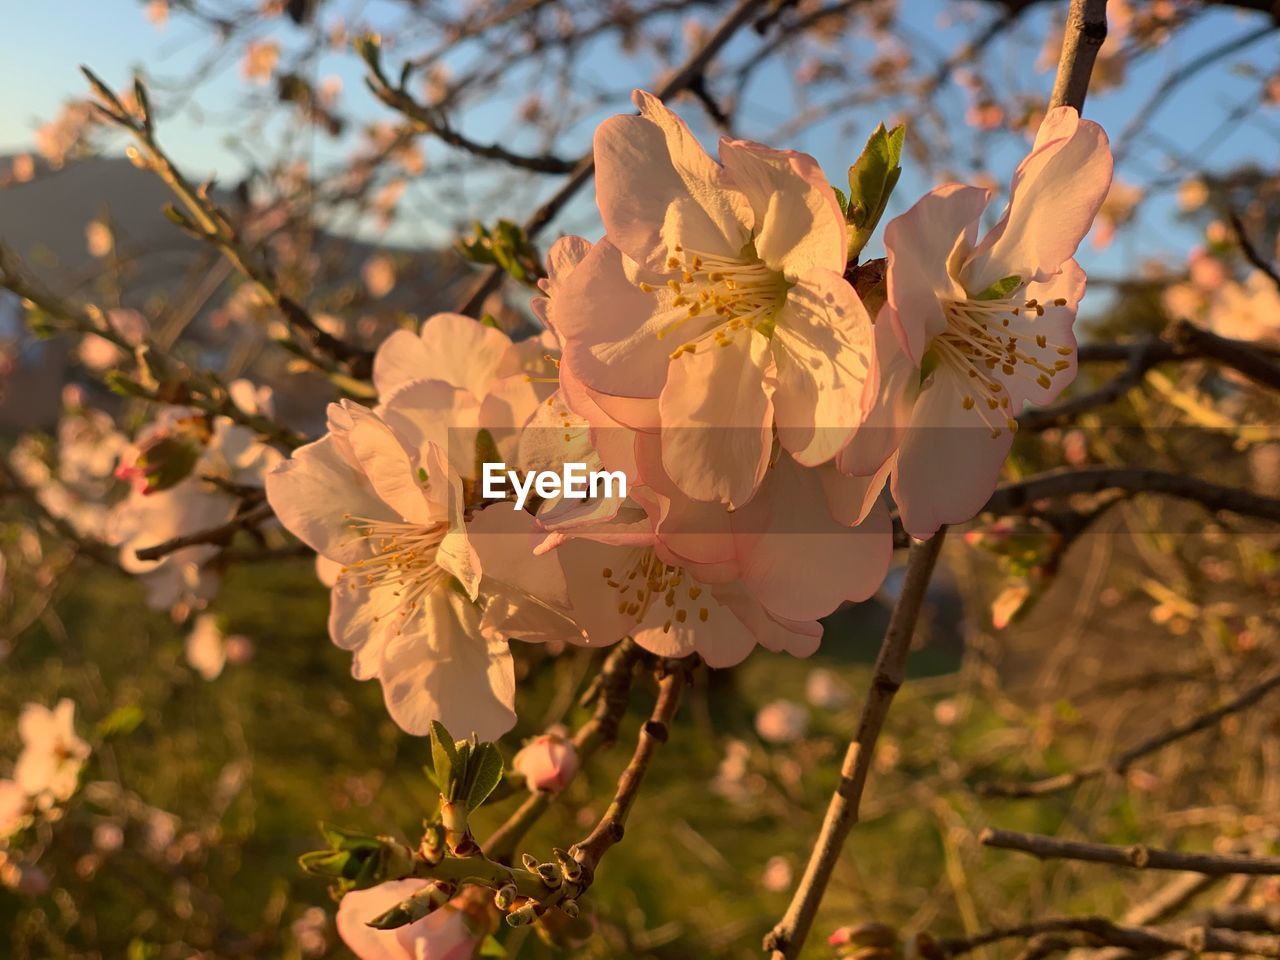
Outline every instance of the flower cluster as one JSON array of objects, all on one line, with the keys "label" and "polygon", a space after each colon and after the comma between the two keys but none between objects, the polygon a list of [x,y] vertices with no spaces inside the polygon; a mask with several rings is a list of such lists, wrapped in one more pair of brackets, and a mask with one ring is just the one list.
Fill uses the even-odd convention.
[{"label": "flower cluster", "polygon": [[[355,676],[380,679],[391,716],[408,732],[425,735],[433,721],[493,739],[514,723],[515,678],[509,639],[605,646],[627,637],[661,657],[701,656],[711,667],[737,664],[757,645],[806,657],[820,642],[823,616],[876,592],[890,565],[893,535],[887,486],[906,532],[920,538],[977,514],[994,488],[1025,404],[1051,401],[1075,376],[1074,319],[1085,277],[1072,257],[1107,194],[1112,163],[1105,134],[1070,108],[1051,110],[1013,181],[1005,214],[980,238],[989,191],[962,185],[939,186],[886,227],[884,282],[858,294],[851,231],[866,229],[864,198],[838,196],[811,156],[722,139],[718,162],[704,151],[681,120],[654,97],[637,92],[638,115],[612,117],[599,127],[594,144],[602,239],[563,238],[552,247],[534,312],[546,328],[540,337],[516,343],[491,325],[444,313],[384,341],[374,362],[377,405],[334,404],[325,437],[295,452],[266,478],[267,496],[282,524],[318,552],[320,574],[332,587],[331,638],[353,654]],[[576,499],[540,486],[527,503],[488,497],[483,464],[499,462],[520,476],[578,463],[627,478],[625,486]]]}]

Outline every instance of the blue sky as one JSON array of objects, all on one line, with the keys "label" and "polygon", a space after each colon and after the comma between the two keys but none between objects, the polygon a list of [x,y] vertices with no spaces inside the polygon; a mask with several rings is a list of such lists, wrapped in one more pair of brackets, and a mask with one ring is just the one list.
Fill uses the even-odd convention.
[{"label": "blue sky", "polygon": [[[123,83],[135,67],[144,65],[153,75],[178,77],[209,49],[178,16],[161,32],[147,22],[139,0],[45,0],[10,4],[5,16],[7,51],[0,59],[0,87],[11,93],[0,113],[0,153],[26,149],[40,120],[54,115],[63,101],[85,91],[77,66],[86,62],[112,83]],[[233,61],[205,81],[182,113],[165,119],[161,135],[172,152],[196,176],[217,173],[227,183],[243,169],[243,160],[226,145],[224,124],[246,88]],[[1132,70],[1125,92],[1091,97],[1086,112],[1116,136],[1163,78],[1204,51],[1257,27],[1262,20],[1226,11],[1209,12],[1175,42],[1148,56]],[[1219,125],[1227,107],[1239,101],[1255,81],[1218,66],[1182,87],[1151,123],[1163,141],[1187,151],[1201,144]],[[1145,257],[1183,257],[1197,236],[1177,221],[1170,192],[1146,202],[1135,230],[1103,254],[1083,253],[1087,267],[1113,276]],[[1280,108],[1264,109],[1204,147],[1203,159],[1210,167],[1225,168],[1251,159],[1273,167],[1280,152]],[[838,184],[852,148],[882,118],[835,116],[788,145],[813,152]],[[948,26],[945,15],[957,7],[932,0],[911,1],[905,22],[922,56],[930,45],[946,51],[975,28]],[[776,122],[789,114],[782,66],[760,74],[747,92],[745,116]],[[605,43],[592,46],[585,62],[600,83],[621,89],[649,72],[643,59],[626,59]],[[1048,89],[1052,76],[1034,71],[1039,47],[1018,45],[1016,39],[1002,48],[999,73],[988,81]],[[352,56],[329,56],[319,72],[343,77],[347,106],[368,120],[387,113],[363,91],[358,61]],[[1147,147],[1120,166],[1120,177],[1140,184],[1160,175],[1159,150]],[[1005,178],[1026,147],[1011,136],[978,158]],[[1238,62],[1251,64],[1265,75],[1280,69],[1280,43],[1273,37],[1252,46]],[[502,136],[506,122],[496,110],[468,114],[461,122],[473,136]],[[929,177],[909,167],[893,207],[899,212],[932,183]],[[400,240],[441,240],[448,232],[448,224],[425,224],[418,231],[405,230]],[[403,6],[388,0],[373,0],[367,7],[372,24]],[[1027,36],[1040,36],[1048,10],[1037,9],[1023,21]],[[566,225],[590,228],[590,208],[586,201],[571,212]],[[589,143],[589,122],[571,133],[575,150]],[[521,218],[536,197],[520,195],[509,215]],[[964,98],[954,90],[940,102],[962,110]],[[957,172],[963,174],[965,151],[957,151]],[[544,192],[554,187],[544,179],[534,187]],[[696,107],[685,111],[700,124]]]}]

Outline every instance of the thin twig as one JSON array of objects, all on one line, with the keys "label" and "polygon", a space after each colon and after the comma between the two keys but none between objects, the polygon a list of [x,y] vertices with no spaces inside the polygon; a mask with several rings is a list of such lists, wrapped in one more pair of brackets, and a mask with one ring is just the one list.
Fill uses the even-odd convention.
[{"label": "thin twig", "polygon": [[1063,44],[1049,108],[1068,105],[1082,112],[1094,63],[1107,34],[1106,0],[1071,0],[1064,33]]},{"label": "thin twig", "polygon": [[1233,209],[1228,211],[1229,221],[1236,235],[1237,240],[1243,254],[1249,263],[1259,270],[1272,281],[1275,286],[1280,290],[1280,274],[1273,263],[1267,260],[1252,242],[1238,213]]},{"label": "thin twig", "polygon": [[1224,511],[1280,523],[1280,499],[1268,497],[1238,488],[1214,483],[1186,475],[1167,472],[1151,468],[1097,466],[1049,471],[998,487],[982,510],[999,515],[1025,512],[1041,499],[1079,494],[1096,494],[1111,490],[1121,490],[1129,494],[1161,494],[1195,502],[1211,511]]},{"label": "thin twig", "polygon": [[650,718],[642,726],[633,756],[619,778],[615,795],[606,811],[589,835],[571,848],[570,853],[583,869],[583,878],[579,886],[580,892],[590,886],[596,869],[605,853],[623,838],[627,821],[653,756],[659,746],[669,739],[670,725],[678,709],[683,691],[688,682],[691,664],[689,660],[668,661],[665,675],[660,679],[658,696]]},{"label": "thin twig", "polygon": [[876,662],[855,739],[849,744],[841,771],[841,779],[834,792],[802,878],[782,919],[765,938],[764,949],[772,953],[773,960],[791,960],[798,956],[809,933],[845,841],[858,816],[860,802],[871,764],[874,748],[893,699],[903,682],[906,661],[919,615],[945,535],[945,527],[927,541],[912,544],[901,594],[893,610]]},{"label": "thin twig", "polygon": [[1207,853],[1188,853],[1152,848],[1142,844],[1125,846],[1066,840],[1044,835],[987,828],[979,836],[979,842],[985,846],[1027,853],[1041,859],[1065,859],[1101,863],[1140,869],[1187,871],[1212,876],[1235,875],[1280,875],[1280,857],[1255,857]]},{"label": "thin twig", "polygon": [[[616,743],[619,726],[629,704],[635,665],[641,660],[642,651],[630,638],[626,638],[612,649],[602,665],[595,694],[595,710],[592,716],[574,735],[573,742],[582,764],[598,750]],[[550,806],[557,794],[541,791],[530,794],[509,818],[494,831],[482,846],[488,858],[501,862],[508,861],[514,854],[517,846],[529,830]]]},{"label": "thin twig", "polygon": [[980,785],[978,790],[982,795],[1014,798],[1037,797],[1069,789],[1086,781],[1109,775],[1122,776],[1135,762],[1169,745],[1215,726],[1225,718],[1249,708],[1280,687],[1280,674],[1276,674],[1256,685],[1229,702],[1149,738],[1127,750],[1108,763],[1086,767],[1072,772],[1032,782],[992,783]]},{"label": "thin twig", "polygon": [[1158,928],[1119,925],[1105,918],[1094,916],[1047,918],[1016,927],[998,928],[970,937],[938,941],[937,947],[944,956],[952,957],[964,955],[984,946],[1010,939],[1025,939],[1050,934],[1072,934],[1072,940],[1052,942],[1054,948],[1063,949],[1076,943],[1083,946],[1117,946],[1142,956],[1153,956],[1173,952],[1213,952],[1280,957],[1280,938],[1201,926]]},{"label": "thin twig", "polygon": [[[689,84],[701,75],[714,57],[740,29],[751,21],[759,9],[765,5],[765,0],[741,0],[707,38],[703,44],[689,59],[656,93],[658,99],[665,101],[688,88]],[[588,151],[574,166],[566,183],[523,224],[525,235],[531,239],[541,231],[594,175],[594,154]],[[493,267],[480,279],[458,311],[471,316],[477,315],[482,305],[489,295],[498,289],[505,274],[501,267]]]},{"label": "thin twig", "polygon": [[224,523],[210,528],[175,537],[152,546],[136,550],[135,554],[139,560],[146,561],[158,560],[169,554],[190,546],[205,545],[226,546],[239,531],[251,528],[274,515],[269,503],[262,503],[240,513]]}]

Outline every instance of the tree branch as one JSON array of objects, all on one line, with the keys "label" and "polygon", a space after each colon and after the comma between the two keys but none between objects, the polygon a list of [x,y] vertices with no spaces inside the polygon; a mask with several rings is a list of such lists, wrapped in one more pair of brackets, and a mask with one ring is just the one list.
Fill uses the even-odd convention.
[{"label": "tree branch", "polygon": [[944,956],[952,957],[964,955],[987,945],[1011,939],[1024,939],[1051,934],[1073,934],[1071,940],[1051,942],[1052,949],[1061,950],[1076,944],[1089,947],[1112,946],[1124,948],[1131,953],[1146,956],[1185,951],[1248,954],[1270,957],[1280,956],[1280,937],[1252,934],[1201,926],[1162,928],[1122,926],[1102,917],[1060,917],[1044,919],[1016,927],[993,929],[971,937],[938,941],[937,947]]},{"label": "tree branch", "polygon": [[1063,44],[1052,94],[1049,105],[1050,109],[1065,105],[1074,107],[1078,112],[1082,112],[1094,63],[1107,34],[1106,0],[1071,0],[1064,33]]},{"label": "tree branch", "polygon": [[1028,853],[1040,859],[1066,859],[1115,865],[1140,869],[1187,871],[1210,876],[1235,875],[1280,875],[1280,857],[1253,857],[1206,853],[1187,853],[1151,848],[1141,844],[1126,846],[1064,840],[1044,835],[985,828],[979,836],[979,842],[985,846]]},{"label": "tree branch", "polygon": [[858,819],[859,808],[877,740],[894,696],[903,683],[906,661],[920,611],[947,529],[942,527],[930,540],[912,544],[902,591],[895,606],[877,658],[855,739],[848,746],[841,772],[841,778],[832,797],[803,876],[783,917],[764,940],[764,949],[771,952],[773,960],[794,960],[802,949],[847,836]]},{"label": "tree branch", "polygon": [[175,537],[152,546],[136,550],[135,554],[140,561],[154,561],[186,547],[201,545],[211,545],[224,546],[230,543],[237,532],[251,528],[272,516],[273,512],[269,503],[262,503],[240,513],[224,523],[210,528]]},{"label": "tree branch", "polygon": [[1225,718],[1253,706],[1280,687],[1280,674],[1276,674],[1251,688],[1239,696],[1225,704],[1145,740],[1124,752],[1107,764],[1090,766],[1065,774],[1032,782],[992,783],[980,785],[978,789],[982,795],[1015,798],[1036,797],[1063,791],[1087,781],[1109,775],[1121,776],[1137,761],[1174,743],[1215,726]]}]

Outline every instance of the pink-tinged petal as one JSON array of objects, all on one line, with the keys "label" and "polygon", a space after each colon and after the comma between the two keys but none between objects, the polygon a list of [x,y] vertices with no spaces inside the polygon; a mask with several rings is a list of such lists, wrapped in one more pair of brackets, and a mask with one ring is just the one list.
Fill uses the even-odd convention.
[{"label": "pink-tinged petal", "polygon": [[412,952],[403,946],[394,931],[378,930],[368,926],[369,922],[423,888],[430,881],[419,879],[406,879],[386,882],[364,890],[355,890],[344,895],[340,903],[335,920],[338,933],[349,950],[360,960],[417,960]]},{"label": "pink-tinged petal", "polygon": [[276,516],[287,529],[314,550],[339,562],[351,562],[364,556],[367,550],[356,542],[356,533],[347,520],[352,516],[375,520],[394,520],[397,516],[376,493],[363,474],[355,470],[341,454],[334,436],[330,435],[295,451],[291,459],[282,463],[266,477],[265,487],[268,500]]},{"label": "pink-tinged petal", "polygon": [[970,259],[962,274],[969,292],[975,295],[1006,276],[1019,275],[1025,282],[1048,280],[1074,253],[1088,231],[1109,190],[1113,164],[1107,136],[1098,124],[1080,118],[1073,107],[1052,109],[1044,121],[1031,154],[1020,165],[1012,183],[1009,208]]},{"label": "pink-tinged petal", "polygon": [[533,298],[530,305],[533,312],[555,337],[559,342],[559,336],[552,321],[548,315],[549,300],[560,295],[560,290],[565,280],[591,249],[591,243],[584,238],[570,235],[561,237],[554,242],[548,251],[546,259],[547,277],[539,282],[539,286],[546,296]]},{"label": "pink-tinged petal", "polygon": [[720,157],[733,184],[741,190],[751,204],[754,213],[756,250],[763,262],[793,280],[817,269],[842,272],[845,266],[847,238],[845,220],[833,190],[815,159],[804,153],[775,150],[750,141],[721,139]]},{"label": "pink-tinged petal", "polygon": [[632,96],[641,116],[614,116],[598,126],[594,140],[598,204],[608,240],[645,268],[662,271],[677,245],[703,253],[735,256],[750,239],[753,216],[749,202],[729,182],[722,168],[703,150],[681,119],[650,94],[637,90]]},{"label": "pink-tinged petal", "polygon": [[658,402],[662,421],[662,461],[665,472],[685,494],[695,499],[721,502],[736,508],[745,504],[757,489],[767,466],[772,443],[774,368],[768,339],[755,330],[740,331],[723,347],[707,339],[692,353],[684,353],[672,362],[668,381]]},{"label": "pink-tinged petal", "polygon": [[330,595],[329,631],[332,642],[338,647],[353,653],[352,674],[358,680],[367,680],[376,677],[381,666],[383,646],[388,630],[396,629],[398,601],[394,594],[396,588],[390,585],[367,588],[356,577],[342,576],[336,580]]},{"label": "pink-tinged petal", "polygon": [[906,532],[919,539],[931,537],[941,525],[965,522],[977,514],[993,492],[1014,436],[1007,428],[993,438],[991,428],[980,418],[979,405],[968,411],[962,407],[968,380],[944,364],[936,369],[916,403],[911,424],[903,441],[890,485]]},{"label": "pink-tinged petal", "polygon": [[317,576],[321,583],[328,587],[332,587],[336,584],[338,577],[342,571],[344,565],[317,553],[315,560],[315,567]]},{"label": "pink-tinged petal", "polygon": [[[632,633],[636,643],[645,649],[660,656],[681,657],[697,652],[712,667],[729,667],[741,662],[755,646],[755,639],[726,603],[720,599],[720,591],[736,589],[737,584],[705,586],[697,584],[686,576],[685,583],[676,589],[678,600],[671,608],[659,599],[652,603],[643,621]],[[695,598],[688,597],[690,587],[698,591]],[[682,609],[685,615],[683,621],[677,617]]]},{"label": "pink-tinged petal", "polygon": [[889,319],[887,307],[882,309],[875,327],[875,362],[877,373],[871,405],[864,419],[836,458],[836,466],[843,473],[855,476],[871,476],[882,473],[887,476],[886,466],[893,457],[909,424],[919,385],[919,369],[905,353]]},{"label": "pink-tinged petal", "polygon": [[788,291],[786,301],[779,314],[772,344],[777,370],[777,388],[773,398],[779,441],[800,463],[811,466],[828,461],[844,447],[864,417],[868,382],[873,380],[874,328],[864,306],[850,284],[838,273],[821,269],[812,271]]},{"label": "pink-tinged petal", "polygon": [[798,658],[807,658],[817,651],[823,632],[823,626],[815,621],[793,621],[771,614],[746,590],[737,584],[737,589],[718,589],[724,602],[728,604],[759,645],[771,651],[785,653]]},{"label": "pink-tinged petal", "polygon": [[438,720],[460,738],[474,733],[481,739],[494,741],[514,725],[515,667],[505,640],[485,640],[480,631],[481,609],[451,589],[435,589],[422,598],[420,612],[404,625],[403,631],[388,634],[379,671],[387,708],[394,721],[408,733],[420,736],[428,734],[432,720]]},{"label": "pink-tinged petal", "polygon": [[407,522],[429,524],[437,519],[429,505],[416,473],[415,465],[392,429],[380,420],[368,419],[356,424],[346,437],[353,451],[363,466],[366,477],[379,497],[401,518]]},{"label": "pink-tinged petal", "polygon": [[490,634],[530,641],[562,640],[577,643],[585,642],[582,632],[569,618],[569,591],[558,552],[535,556],[534,551],[546,534],[529,514],[507,502],[493,504],[476,514],[468,526],[468,534],[484,569],[484,590],[487,598],[484,627]]},{"label": "pink-tinged petal", "polygon": [[854,526],[863,522],[877,505],[896,460],[892,454],[875,473],[863,476],[846,475],[837,469],[823,469],[819,471],[828,509],[835,520],[846,526]]},{"label": "pink-tinged petal", "polygon": [[[488,431],[505,463],[516,463],[521,429],[552,391],[552,384],[534,383],[522,373],[496,379],[479,410],[479,426]],[[470,477],[475,471],[473,456],[473,466],[466,472]]]},{"label": "pink-tinged petal", "polygon": [[570,275],[549,308],[549,320],[561,336],[564,350],[561,369],[594,391],[613,396],[651,398],[659,395],[666,377],[669,354],[676,345],[661,338],[661,331],[685,312],[669,306],[672,295],[665,287],[647,293],[628,277],[621,252],[608,241],[600,241]]},{"label": "pink-tinged petal", "polygon": [[474,925],[465,910],[459,909],[457,905],[464,902],[460,897],[420,920],[392,932],[413,960],[473,960],[479,946],[486,934],[479,924]]},{"label": "pink-tinged petal", "polygon": [[[1048,387],[1035,379],[1036,370],[1019,363],[1017,376],[1002,378],[1014,403],[1014,414],[1019,413],[1023,403],[1042,405],[1050,404],[1075,378],[1077,371],[1077,347],[1073,327],[1078,305],[1084,293],[1086,279],[1084,272],[1073,259],[1063,265],[1063,271],[1044,283],[1031,283],[1026,290],[1027,296],[1038,300],[1044,311],[1042,317],[1025,310],[1012,319],[1007,332],[1018,334],[1019,351],[1037,360],[1043,368],[1054,369],[1056,364],[1064,365],[1050,376]],[[1058,298],[1067,301],[1063,306],[1055,305]],[[1064,355],[1061,350],[1071,351]]]},{"label": "pink-tinged petal", "polygon": [[406,338],[403,331],[392,335],[382,345],[375,356],[373,378],[380,395],[384,397],[413,381],[427,379],[442,380],[458,388],[467,390],[478,399],[483,398],[493,380],[502,370],[512,346],[510,339],[505,333],[460,314],[442,313],[428,318],[423,324],[415,343]]},{"label": "pink-tinged petal", "polygon": [[449,468],[460,477],[470,478],[475,470],[476,437],[482,408],[473,395],[442,380],[420,380],[403,386],[385,398],[381,408],[381,418],[394,432],[404,447],[411,452],[414,466],[426,468],[434,477],[437,473],[429,467],[427,449],[433,446],[446,453]]},{"label": "pink-tinged petal", "polygon": [[672,555],[671,560],[679,564],[717,564],[732,562],[736,569],[736,548],[730,525],[731,515],[720,502],[694,501],[676,485],[663,466],[663,441],[660,435],[641,434],[636,437],[633,447],[636,459],[637,475],[643,482],[643,489],[631,491],[633,498],[643,506],[653,525],[654,533]]},{"label": "pink-tinged petal", "polygon": [[960,184],[946,184],[928,193],[905,213],[889,222],[883,232],[887,258],[887,299],[890,319],[907,354],[918,367],[930,340],[946,329],[946,319],[938,299],[963,298],[964,292],[952,278],[948,268],[953,252],[973,243],[980,218],[987,204],[989,191]]},{"label": "pink-tinged petal", "polygon": [[829,470],[805,469],[784,458],[774,467],[756,499],[733,517],[735,530],[739,531],[742,583],[767,611],[786,620],[811,621],[832,613],[846,599],[864,600],[875,592],[888,569],[892,553],[892,539],[887,510],[872,511],[866,522],[852,529],[831,516],[821,475]]}]

